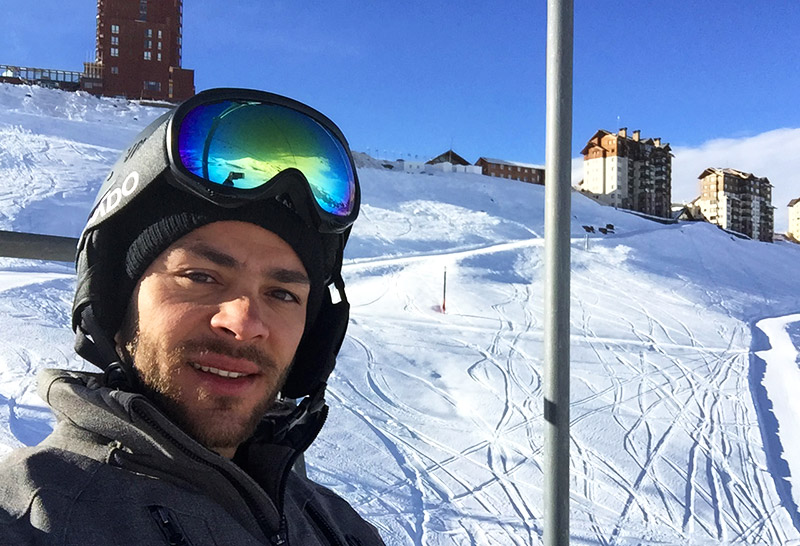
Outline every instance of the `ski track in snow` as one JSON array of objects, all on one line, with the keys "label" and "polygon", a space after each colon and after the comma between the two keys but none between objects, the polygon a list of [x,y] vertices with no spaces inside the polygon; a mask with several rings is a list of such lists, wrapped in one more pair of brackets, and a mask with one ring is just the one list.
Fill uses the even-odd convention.
[{"label": "ski track in snow", "polygon": [[[798,534],[791,524],[775,522],[775,497],[764,493],[771,488],[762,451],[753,451],[750,435],[758,428],[749,399],[747,380],[749,339],[745,326],[724,312],[729,324],[717,324],[710,344],[699,338],[678,313],[652,311],[659,306],[643,306],[639,300],[628,305],[622,292],[607,297],[618,298],[617,320],[629,325],[630,338],[601,336],[592,329],[593,310],[609,307],[600,301],[590,306],[579,297],[580,333],[573,333],[573,346],[590,349],[609,374],[610,384],[597,389],[590,378],[584,383],[595,392],[573,402],[573,470],[580,494],[573,491],[573,513],[583,512],[587,522],[585,533],[587,543],[626,544],[642,539],[642,528],[654,541],[712,543],[787,543]],[[536,381],[522,380],[513,371],[516,356],[533,362],[536,351],[517,349],[521,341],[541,345],[541,333],[531,332],[542,323],[530,313],[531,287],[513,285],[506,298],[490,306],[496,316],[460,325],[456,314],[436,318],[436,331],[446,336],[441,345],[459,342],[477,357],[466,369],[470,378],[503,403],[491,421],[470,419],[470,424],[495,438],[506,437],[521,428],[539,429],[541,420],[541,379],[535,371]],[[541,512],[531,500],[540,496],[540,475],[524,485],[509,488],[508,448],[485,441],[465,446],[423,468],[425,476],[477,453],[486,458],[484,468],[493,474],[492,480],[458,484],[483,497],[496,481],[489,506],[510,506],[521,524],[530,529],[529,544],[538,541]],[[640,472],[633,476],[590,442],[581,438],[580,423],[602,414],[614,415],[622,448]],[[376,357],[370,349],[368,361],[368,385],[386,418],[405,423],[412,407],[388,394],[390,379],[375,379]],[[381,333],[395,327],[421,330],[432,319],[424,306],[405,304],[404,313],[373,334],[374,343],[380,345]],[[437,261],[444,257],[464,259],[476,251],[457,250],[453,252],[375,261],[371,266],[412,267],[426,259]],[[420,453],[419,441],[425,435],[415,428],[396,438],[393,451]],[[541,453],[541,442],[534,433],[525,447],[515,446],[514,452],[524,465]],[[408,299],[395,272],[389,289],[365,306],[379,307],[383,298]],[[483,543],[464,521],[460,527],[472,543]],[[369,315],[358,318],[373,330],[383,318]],[[510,246],[501,244],[479,249],[483,253],[508,251]],[[576,275],[584,290],[592,294],[593,280]],[[523,320],[505,310],[514,307],[527,311]],[[429,521],[427,503],[423,499],[421,523]],[[470,332],[470,342],[453,335],[453,331]],[[573,377],[580,382],[582,369],[573,362]],[[441,444],[425,437],[427,447],[441,449]],[[427,491],[417,487],[417,507]],[[521,416],[521,422],[508,426],[514,414]],[[358,344],[367,351],[370,343],[360,338]],[[416,412],[421,428],[427,415]],[[486,347],[474,342],[474,338],[486,338]],[[351,384],[352,392],[365,392],[364,388]],[[452,407],[459,403],[443,395]],[[402,457],[403,466],[415,458]],[[586,406],[608,401],[586,411]],[[438,505],[444,494],[435,494]],[[415,318],[405,313],[428,315]]]},{"label": "ski track in snow", "polygon": [[[352,310],[350,328],[329,384],[330,420],[306,457],[310,476],[347,498],[359,512],[377,525],[389,545],[534,545],[542,542],[543,426],[543,188],[474,175],[422,176],[360,168],[364,207],[352,235],[344,268]],[[777,426],[795,421],[797,413],[768,374],[781,372],[787,389],[797,369],[800,323],[789,317],[800,308],[800,298],[786,280],[799,269],[800,258],[792,248],[737,240],[707,225],[662,226],[596,204],[577,195],[573,198],[571,376],[571,543],[582,545],[694,544],[800,544],[790,470],[800,473],[800,444]],[[15,182],[0,188],[0,228],[77,236],[94,193],[112,160],[134,132],[160,113],[132,103],[0,85],[0,175]],[[51,429],[52,417],[35,394],[35,373],[44,367],[82,367],[72,352],[69,314],[74,278],[70,266],[0,258],[0,427],[3,451],[40,441]],[[581,225],[616,224],[616,235],[584,237]],[[441,312],[443,268],[448,274],[447,314]],[[736,256],[721,265],[705,249],[716,248],[719,256]],[[754,320],[783,314],[772,323]]]}]

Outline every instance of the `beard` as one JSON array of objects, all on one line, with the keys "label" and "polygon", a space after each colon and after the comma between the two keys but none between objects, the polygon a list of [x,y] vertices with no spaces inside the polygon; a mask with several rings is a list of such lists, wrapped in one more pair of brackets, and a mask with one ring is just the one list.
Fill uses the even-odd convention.
[{"label": "beard", "polygon": [[[273,406],[292,366],[282,367],[256,347],[248,346],[233,346],[220,339],[202,339],[185,342],[170,351],[159,341],[141,333],[138,327],[123,347],[139,376],[146,397],[151,401],[184,432],[210,450],[236,449],[239,445],[252,436],[265,413]],[[190,364],[190,355],[197,355],[205,352],[245,359],[256,363],[263,374],[274,379],[253,408],[242,407],[244,402],[238,397],[215,394],[201,386],[189,392],[182,386],[181,375],[198,373]]]}]

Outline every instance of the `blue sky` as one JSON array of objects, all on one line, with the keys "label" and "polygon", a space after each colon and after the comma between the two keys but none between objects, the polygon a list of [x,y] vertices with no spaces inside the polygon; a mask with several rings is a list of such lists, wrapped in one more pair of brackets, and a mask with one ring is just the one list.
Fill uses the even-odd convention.
[{"label": "blue sky", "polygon": [[[446,2],[411,0],[399,3],[352,0],[317,3],[255,0],[187,0],[184,9],[184,67],[195,69],[197,89],[219,86],[249,86],[288,95],[318,108],[340,124],[354,149],[380,156],[427,159],[451,147],[472,162],[483,156],[535,163],[544,163],[546,1]],[[800,128],[800,3],[796,0],[714,2],[621,0],[600,3],[578,0],[575,11],[574,157],[597,129],[641,129],[643,137],[660,137],[674,147],[696,148],[717,138],[745,139],[777,128]],[[93,57],[95,1],[4,0],[7,15],[0,41],[0,63],[80,70],[82,62]],[[748,170],[747,165],[718,165]]]}]

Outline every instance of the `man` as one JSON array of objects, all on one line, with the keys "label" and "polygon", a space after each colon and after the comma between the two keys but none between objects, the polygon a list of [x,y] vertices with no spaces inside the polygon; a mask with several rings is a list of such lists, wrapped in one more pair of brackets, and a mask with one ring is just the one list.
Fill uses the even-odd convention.
[{"label": "man", "polygon": [[[320,113],[285,97],[249,90],[221,89],[200,93],[146,128],[113,168],[99,195],[79,242],[73,320],[77,352],[103,370],[97,374],[46,370],[40,378],[40,393],[57,415],[57,428],[40,446],[18,450],[4,461],[0,486],[0,544],[106,545],[110,544],[364,546],[383,544],[375,528],[363,520],[342,498],[291,471],[296,460],[316,437],[327,415],[323,392],[347,327],[348,309],[341,273],[343,249],[359,208],[360,190],[349,147],[338,128]],[[297,407],[280,400],[305,397]]]}]

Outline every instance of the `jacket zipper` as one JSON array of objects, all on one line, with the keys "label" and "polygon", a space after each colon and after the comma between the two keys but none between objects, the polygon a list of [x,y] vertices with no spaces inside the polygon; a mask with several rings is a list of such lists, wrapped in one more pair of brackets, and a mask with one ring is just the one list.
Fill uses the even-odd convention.
[{"label": "jacket zipper", "polygon": [[320,416],[320,422],[316,429],[317,434],[308,436],[312,436],[312,440],[305,442],[305,444],[298,447],[289,459],[287,466],[289,470],[282,475],[281,480],[279,484],[278,491],[277,507],[280,513],[283,514],[284,507],[285,491],[287,486],[288,478],[294,465],[297,460],[313,442],[319,432],[324,426],[327,419],[328,413],[326,408]]},{"label": "jacket zipper", "polygon": [[289,546],[288,539],[288,534],[286,517],[282,513],[280,527],[279,532],[274,535],[269,537],[269,539],[273,546]]},{"label": "jacket zipper", "polygon": [[177,523],[174,522],[168,509],[161,506],[150,506],[149,509],[152,516],[158,524],[166,539],[169,546],[191,546],[191,544],[182,531]]},{"label": "jacket zipper", "polygon": [[279,512],[282,516],[281,524],[277,532],[269,526],[266,516],[258,507],[252,496],[247,490],[240,486],[232,474],[225,469],[203,459],[177,441],[166,431],[161,426],[142,411],[138,409],[135,403],[130,408],[149,425],[155,429],[181,451],[195,461],[213,468],[219,472],[230,482],[243,498],[263,533],[271,541],[274,546],[288,546],[288,541],[285,520],[281,508]]}]

